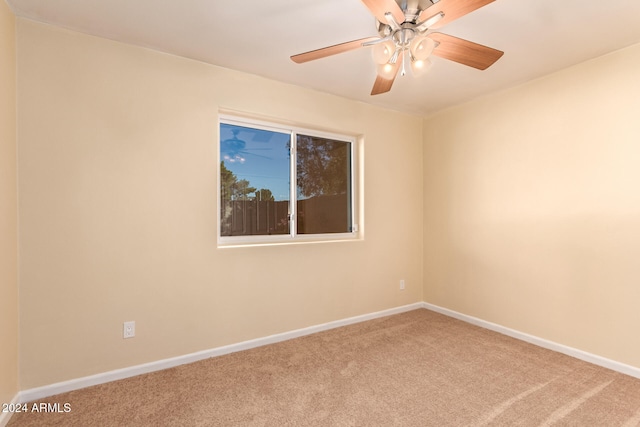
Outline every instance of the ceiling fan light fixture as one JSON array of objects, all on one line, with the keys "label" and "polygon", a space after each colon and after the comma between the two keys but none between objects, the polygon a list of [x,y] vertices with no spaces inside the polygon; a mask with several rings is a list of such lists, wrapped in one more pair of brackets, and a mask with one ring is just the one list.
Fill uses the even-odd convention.
[{"label": "ceiling fan light fixture", "polygon": [[410,48],[411,56],[417,60],[426,60],[432,53],[436,45],[435,40],[425,36],[421,36],[414,39],[411,44]]},{"label": "ceiling fan light fixture", "polygon": [[381,77],[390,79],[390,78],[394,77],[395,73],[395,69],[394,64],[389,63],[386,63],[382,64],[378,64],[377,67],[377,74]]},{"label": "ceiling fan light fixture", "polygon": [[388,63],[394,54],[396,49],[395,44],[390,40],[385,42],[374,45],[372,50],[373,58],[376,64],[383,64]]},{"label": "ceiling fan light fixture", "polygon": [[422,60],[412,60],[411,65],[412,73],[414,77],[419,77],[427,73],[432,66],[432,62],[428,59]]}]

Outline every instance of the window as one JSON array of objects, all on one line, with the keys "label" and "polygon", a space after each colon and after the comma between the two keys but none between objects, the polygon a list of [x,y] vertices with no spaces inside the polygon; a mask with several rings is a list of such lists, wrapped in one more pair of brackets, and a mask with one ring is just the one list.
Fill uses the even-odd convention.
[{"label": "window", "polygon": [[219,193],[219,240],[221,244],[273,242],[289,240],[324,240],[356,237],[357,228],[354,223],[354,138],[248,120],[221,116],[219,128]]}]

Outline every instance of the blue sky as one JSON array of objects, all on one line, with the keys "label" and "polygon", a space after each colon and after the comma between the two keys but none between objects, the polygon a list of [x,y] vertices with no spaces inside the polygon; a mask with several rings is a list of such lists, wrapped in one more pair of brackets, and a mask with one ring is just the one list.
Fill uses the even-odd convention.
[{"label": "blue sky", "polygon": [[226,167],[236,175],[238,179],[245,179],[249,181],[252,187],[259,189],[265,188],[271,190],[276,200],[289,200],[289,170],[290,166],[289,151],[290,134],[264,130],[254,129],[228,124],[220,123],[220,157]]}]

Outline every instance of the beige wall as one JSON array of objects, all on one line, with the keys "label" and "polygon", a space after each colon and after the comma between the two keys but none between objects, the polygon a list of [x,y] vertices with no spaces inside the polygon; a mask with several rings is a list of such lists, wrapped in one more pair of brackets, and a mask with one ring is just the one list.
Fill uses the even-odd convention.
[{"label": "beige wall", "polygon": [[[18,20],[19,77],[19,131],[21,326],[21,389],[26,389],[398,306],[422,301],[422,119],[169,55],[75,33],[29,21]],[[221,107],[364,136],[365,213],[366,233],[364,241],[289,246],[218,249],[216,245],[216,163],[217,113]],[[137,337],[122,340],[122,321],[136,320]],[[406,279],[407,290],[399,291],[398,280]]]},{"label": "beige wall", "polygon": [[638,338],[640,287],[640,129],[640,44],[529,83],[442,113],[424,121],[425,255],[425,301],[624,363],[640,367],[640,342]]},{"label": "beige wall", "polygon": [[18,392],[18,313],[17,238],[16,131],[16,81],[15,18],[6,3],[0,0],[0,203],[0,403],[10,402]]}]

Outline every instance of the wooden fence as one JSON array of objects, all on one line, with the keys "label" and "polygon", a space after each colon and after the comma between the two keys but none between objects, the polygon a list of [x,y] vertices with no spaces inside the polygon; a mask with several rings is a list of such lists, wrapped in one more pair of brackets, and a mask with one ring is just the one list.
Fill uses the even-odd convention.
[{"label": "wooden fence", "polygon": [[[289,201],[228,200],[221,203],[221,236],[231,236],[289,234]],[[327,196],[319,196],[297,201],[297,234],[339,233],[351,231],[351,211],[349,199],[346,194]]]}]

